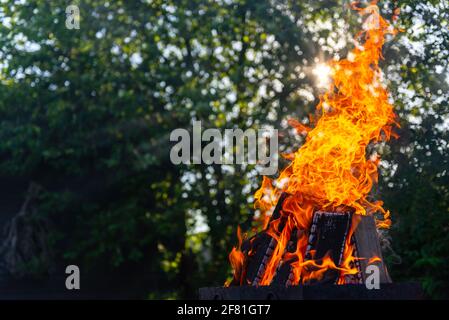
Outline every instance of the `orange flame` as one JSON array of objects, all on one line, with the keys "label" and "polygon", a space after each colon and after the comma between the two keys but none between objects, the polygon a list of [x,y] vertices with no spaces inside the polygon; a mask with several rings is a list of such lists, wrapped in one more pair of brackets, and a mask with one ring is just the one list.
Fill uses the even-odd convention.
[{"label": "orange flame", "polygon": [[[244,278],[243,271],[244,273],[244,262],[245,258],[243,253],[241,250],[242,241],[243,241],[240,227],[237,228],[238,243],[238,247],[233,247],[233,248],[229,255],[229,259],[231,266],[233,270],[233,278],[235,279],[239,279],[240,281],[239,285],[243,285],[242,281]],[[230,285],[231,281],[227,281],[225,284],[226,287]]]},{"label": "orange flame", "polygon": [[369,259],[368,264],[369,265],[375,263],[380,262],[382,261],[380,257],[376,256],[373,256],[373,257]]},{"label": "orange flame", "polygon": [[277,200],[283,191],[290,195],[283,203],[282,216],[289,218],[285,227],[279,235],[275,220],[270,224],[268,233],[278,242],[260,283],[262,285],[269,285],[275,275],[276,267],[281,260],[293,227],[301,230],[295,254],[297,259],[292,264],[295,284],[302,283],[313,278],[320,278],[327,269],[335,269],[340,271],[339,283],[343,283],[344,275],[355,274],[353,251],[350,241],[355,225],[351,230],[345,245],[342,261],[338,266],[327,256],[319,262],[312,260],[304,261],[304,253],[307,245],[308,233],[314,211],[319,210],[342,212],[342,208],[353,210],[354,214],[363,215],[379,212],[385,218],[377,223],[377,227],[388,227],[390,213],[382,207],[382,201],[374,201],[369,198],[369,194],[378,177],[379,156],[375,153],[367,155],[367,145],[389,140],[392,135],[392,128],[396,123],[393,107],[388,100],[388,93],[382,82],[382,76],[378,63],[382,56],[381,50],[385,40],[385,35],[397,33],[381,16],[375,0],[367,8],[360,8],[353,4],[353,8],[366,18],[363,26],[364,30],[358,34],[357,39],[364,39],[363,44],[356,42],[355,48],[348,54],[347,58],[329,63],[333,82],[322,96],[316,108],[321,117],[315,121],[313,128],[306,127],[297,121],[288,121],[301,134],[307,134],[305,143],[291,157],[292,161],[274,182],[265,177],[261,188],[255,193],[256,205],[263,213],[262,218],[270,215]]}]

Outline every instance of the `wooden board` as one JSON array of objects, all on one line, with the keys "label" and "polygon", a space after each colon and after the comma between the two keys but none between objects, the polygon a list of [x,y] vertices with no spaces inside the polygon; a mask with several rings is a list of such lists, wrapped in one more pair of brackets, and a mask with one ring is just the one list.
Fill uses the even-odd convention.
[{"label": "wooden board", "polygon": [[356,247],[358,257],[367,259],[360,260],[361,275],[364,283],[368,274],[365,272],[368,265],[369,259],[375,256],[379,257],[382,260],[371,264],[379,266],[380,272],[380,283],[390,283],[392,282],[383,260],[381,249],[374,218],[371,216],[361,216],[361,217],[353,236]]}]

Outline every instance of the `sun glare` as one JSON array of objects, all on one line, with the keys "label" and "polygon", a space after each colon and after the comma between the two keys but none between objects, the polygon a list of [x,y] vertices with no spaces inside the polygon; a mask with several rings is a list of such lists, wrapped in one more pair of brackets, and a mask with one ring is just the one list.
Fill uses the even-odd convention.
[{"label": "sun glare", "polygon": [[327,88],[330,83],[331,69],[328,65],[321,63],[322,64],[317,64],[314,68],[312,72],[316,76],[317,80],[317,86],[321,88]]}]

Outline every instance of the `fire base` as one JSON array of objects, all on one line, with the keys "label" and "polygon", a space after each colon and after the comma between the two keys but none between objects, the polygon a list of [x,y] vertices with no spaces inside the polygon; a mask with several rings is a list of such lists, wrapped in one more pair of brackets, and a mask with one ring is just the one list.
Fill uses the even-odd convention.
[{"label": "fire base", "polygon": [[202,300],[421,300],[425,298],[420,284],[416,283],[386,283],[380,285],[380,289],[367,289],[365,285],[349,284],[351,285],[322,285],[292,286],[288,287],[282,286],[262,286],[258,287],[252,286],[228,287],[208,287],[199,289],[199,299]]}]

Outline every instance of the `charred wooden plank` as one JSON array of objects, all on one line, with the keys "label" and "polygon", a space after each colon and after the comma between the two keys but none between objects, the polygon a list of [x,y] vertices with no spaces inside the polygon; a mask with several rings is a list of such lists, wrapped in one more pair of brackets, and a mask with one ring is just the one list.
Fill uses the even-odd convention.
[{"label": "charred wooden plank", "polygon": [[266,233],[262,232],[254,237],[251,242],[247,244],[248,249],[244,251],[247,263],[246,284],[256,284],[261,278],[266,267],[268,260],[271,256],[276,245],[276,243],[274,239]]},{"label": "charred wooden plank", "polygon": [[[341,264],[346,238],[350,230],[352,214],[348,212],[346,213],[340,213],[318,211],[314,213],[307,247],[305,255],[305,260],[314,260],[319,263],[328,255],[337,266]],[[326,271],[322,279],[309,281],[308,284],[313,284],[318,283],[322,284],[327,283],[336,283],[340,273],[336,270],[329,269],[331,270]]]},{"label": "charred wooden plank", "polygon": [[283,257],[280,262],[275,275],[271,283],[273,285],[285,285],[290,286],[293,282],[292,263],[297,261],[297,257],[293,257],[287,258],[287,255],[295,252],[297,248],[298,234],[298,230],[296,229],[292,230],[291,237],[288,243],[285,251]]},{"label": "charred wooden plank", "polygon": [[[242,245],[242,252],[244,253],[246,262],[245,263],[246,272],[245,277],[245,284],[258,285],[265,271],[266,266],[273,253],[274,250],[278,242],[267,233],[268,227],[267,229],[245,241]],[[287,193],[282,193],[278,200],[278,201],[271,217],[269,223],[281,218],[279,226],[279,231],[282,231],[285,225],[285,219],[282,218],[281,212],[283,203],[287,196]],[[236,283],[231,283],[231,285],[239,285]]]},{"label": "charred wooden plank", "polygon": [[266,233],[269,227],[270,223],[278,219],[281,219],[278,228],[277,232],[282,232],[286,222],[287,218],[282,216],[281,212],[284,201],[287,197],[287,193],[282,193],[278,201],[265,231],[264,230],[264,234],[270,238],[269,242],[267,241],[264,242],[264,247],[268,243],[266,249],[261,251],[265,254],[260,261],[259,268],[258,266],[257,272],[254,278],[248,278],[250,284],[257,286],[260,282],[264,274],[267,265],[272,256],[273,253],[277,245],[277,241]]}]

